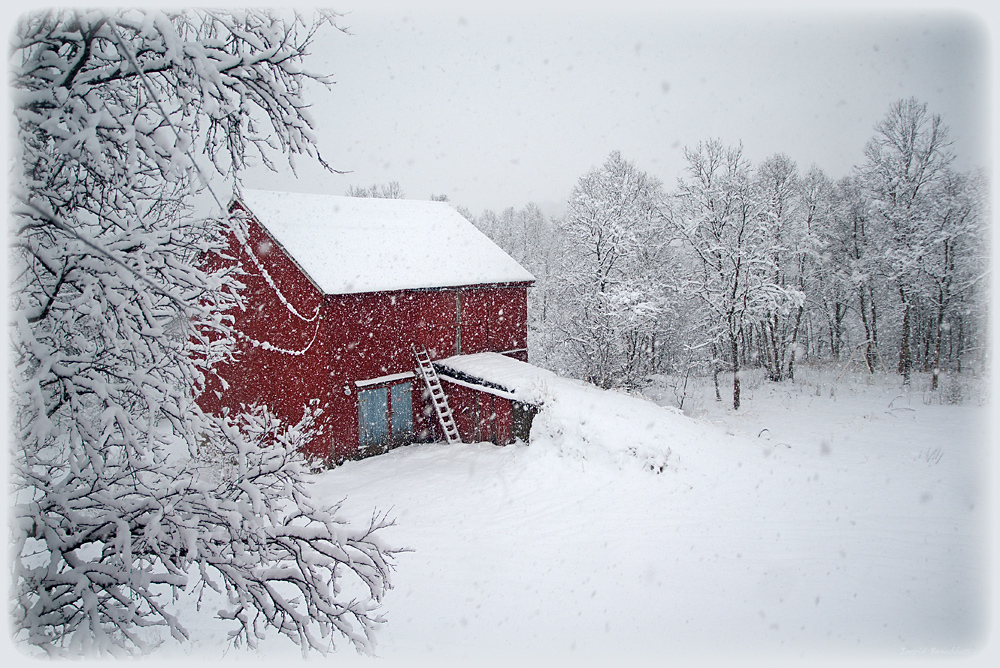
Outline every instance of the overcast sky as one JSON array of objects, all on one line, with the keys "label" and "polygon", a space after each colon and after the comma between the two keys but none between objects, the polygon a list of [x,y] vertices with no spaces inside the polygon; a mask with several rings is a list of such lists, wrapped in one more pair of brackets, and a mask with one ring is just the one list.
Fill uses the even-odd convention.
[{"label": "overcast sky", "polygon": [[255,173],[246,178],[246,186],[343,194],[349,186],[398,181],[408,198],[423,199],[439,193],[477,213],[482,209],[564,202],[578,178],[615,150],[672,188],[684,167],[683,148],[711,138],[742,145],[754,163],[779,151],[791,156],[804,172],[814,162],[834,178],[846,175],[861,159],[873,126],[896,98],[915,96],[949,124],[960,169],[988,163],[989,23],[975,13],[822,11],[804,13],[758,5],[750,11],[680,11],[647,3],[607,2],[602,8],[573,9],[564,3],[498,10],[445,4],[342,1],[337,6],[351,35],[329,30],[315,46],[311,69],[331,73],[337,83],[329,90],[309,89],[321,149],[328,162],[348,175],[330,175],[306,164],[298,176]]},{"label": "overcast sky", "polygon": [[[423,199],[442,194],[476,213],[537,202],[550,211],[564,204],[579,176],[602,163],[613,149],[672,188],[684,169],[683,148],[711,138],[742,145],[754,163],[782,151],[805,171],[814,162],[833,177],[844,176],[861,160],[873,126],[897,98],[915,96],[950,126],[958,168],[989,167],[998,141],[992,133],[998,17],[985,1],[868,0],[843,10],[823,2],[785,3],[653,2],[649,0],[508,0],[504,2],[441,0],[326,0],[322,3],[344,14],[340,22],[351,34],[327,30],[314,46],[310,69],[332,75],[336,83],[330,90],[315,85],[308,90],[321,151],[330,165],[349,174],[328,174],[309,161],[299,162],[299,177],[257,170],[246,175],[246,187],[343,194],[349,186],[398,181],[408,198]],[[307,15],[311,6],[292,2]],[[233,6],[235,0],[212,3]]]}]

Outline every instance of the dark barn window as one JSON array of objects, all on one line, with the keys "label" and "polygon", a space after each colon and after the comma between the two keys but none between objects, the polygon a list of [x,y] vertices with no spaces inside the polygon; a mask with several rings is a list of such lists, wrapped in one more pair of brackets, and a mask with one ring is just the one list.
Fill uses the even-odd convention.
[{"label": "dark barn window", "polygon": [[394,385],[361,390],[358,394],[359,446],[362,451],[373,449],[385,450],[411,441],[413,432],[412,395],[412,384],[407,382]]}]

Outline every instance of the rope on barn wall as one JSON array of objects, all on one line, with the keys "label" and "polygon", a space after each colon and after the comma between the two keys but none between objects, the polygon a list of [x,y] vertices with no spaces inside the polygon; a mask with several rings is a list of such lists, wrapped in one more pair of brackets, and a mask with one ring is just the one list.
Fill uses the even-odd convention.
[{"label": "rope on barn wall", "polygon": [[312,338],[305,348],[298,350],[292,350],[284,349],[266,341],[259,341],[234,328],[233,331],[241,338],[247,341],[253,347],[295,356],[299,356],[303,355],[311,348],[317,337],[319,329],[319,322],[317,321]]}]

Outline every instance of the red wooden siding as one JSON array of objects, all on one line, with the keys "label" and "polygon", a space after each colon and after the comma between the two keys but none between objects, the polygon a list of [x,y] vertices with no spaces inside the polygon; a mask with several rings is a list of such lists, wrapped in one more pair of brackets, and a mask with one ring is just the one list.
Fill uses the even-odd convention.
[{"label": "red wooden siding", "polygon": [[[283,422],[296,423],[302,418],[305,408],[311,402],[321,407],[328,403],[329,341],[324,319],[323,296],[283,251],[258,225],[250,225],[247,240],[276,286],[276,291],[248,255],[246,247],[231,236],[228,252],[246,272],[238,278],[246,286],[243,291],[244,309],[230,311],[237,334],[235,363],[218,363],[214,369],[216,377],[210,377],[198,400],[202,408],[211,412],[236,411],[243,405],[266,403]],[[320,439],[327,432],[332,415],[322,415],[319,423]],[[221,378],[229,385],[225,390]]]},{"label": "red wooden siding", "polygon": [[[461,329],[461,352],[503,351],[510,348],[484,348],[468,351],[465,343],[467,335],[487,339],[485,332],[488,318],[484,317],[479,322],[467,323],[463,308],[461,328],[457,326],[458,300],[467,303],[470,298],[496,305],[512,313],[518,313],[518,305],[524,306],[521,321],[524,331],[517,335],[512,332],[498,340],[522,348],[526,346],[526,286],[457,287],[456,288],[327,296],[327,322],[331,332],[331,384],[338,389],[331,394],[332,414],[345,416],[330,427],[339,458],[353,456],[358,442],[357,420],[345,418],[357,411],[355,382],[414,370],[411,345],[425,346],[433,360],[448,357],[458,353],[458,333]],[[414,432],[417,440],[432,440],[439,430],[433,413],[425,415],[422,383],[418,377],[414,382]]]},{"label": "red wooden siding", "polygon": [[445,381],[444,385],[455,419],[458,430],[463,442],[489,441],[501,445],[513,442],[512,404],[509,399]]},{"label": "red wooden siding", "polygon": [[495,290],[463,290],[462,319],[461,354],[471,354],[490,351],[495,352],[504,352],[526,349],[527,290]]}]

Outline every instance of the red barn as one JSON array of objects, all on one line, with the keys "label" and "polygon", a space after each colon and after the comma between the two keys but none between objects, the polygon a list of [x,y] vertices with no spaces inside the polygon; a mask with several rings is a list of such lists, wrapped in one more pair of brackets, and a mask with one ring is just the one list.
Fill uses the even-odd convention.
[{"label": "red barn", "polygon": [[[239,410],[241,405],[265,404],[286,423],[297,423],[309,407],[319,410],[317,436],[304,448],[310,457],[336,461],[379,453],[401,444],[440,439],[449,425],[432,411],[433,400],[413,354],[425,349],[430,360],[487,352],[527,361],[526,291],[535,278],[445,202],[357,198],[247,190],[230,205],[248,214],[245,239],[230,234],[227,252],[211,261],[241,266],[244,307],[233,312],[236,341],[235,364],[218,364],[198,400],[203,409],[218,413]],[[519,436],[526,441],[532,409],[482,380],[442,377],[460,438],[467,442],[486,440],[504,444]]]}]

